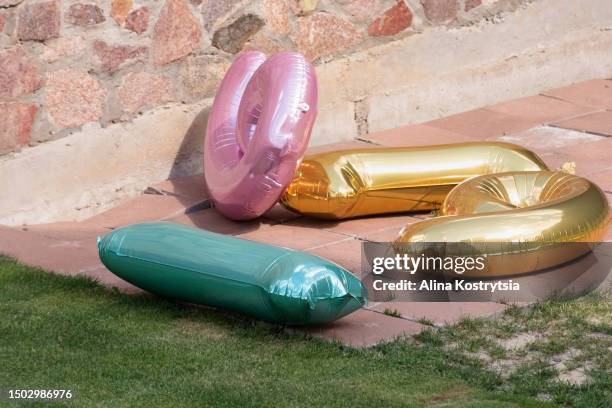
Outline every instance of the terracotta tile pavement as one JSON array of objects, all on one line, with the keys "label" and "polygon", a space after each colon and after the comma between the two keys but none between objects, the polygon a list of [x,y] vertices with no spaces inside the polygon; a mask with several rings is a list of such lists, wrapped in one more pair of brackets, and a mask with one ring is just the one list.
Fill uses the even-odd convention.
[{"label": "terracotta tile pavement", "polygon": [[505,142],[517,144],[527,148],[533,151],[540,156],[566,148],[574,149],[579,146],[583,146],[586,144],[604,140],[604,137],[566,129],[561,129],[549,126],[539,126],[527,130],[507,135],[492,137],[487,140]]},{"label": "terracotta tile pavement", "polygon": [[382,314],[386,310],[395,311],[399,313],[402,318],[415,321],[426,321],[436,326],[442,326],[455,323],[463,318],[486,317],[490,317],[499,314],[505,310],[507,306],[499,303],[489,302],[407,302],[394,301],[388,302],[373,303],[367,307]]},{"label": "terracotta tile pavement", "polygon": [[348,141],[340,142],[329,144],[310,147],[306,153],[307,154],[315,154],[333,151],[343,149],[375,148],[377,145],[359,140],[352,140]]},{"label": "terracotta tile pavement", "polygon": [[337,341],[355,347],[369,347],[384,342],[388,342],[400,337],[414,335],[420,333],[426,326],[404,319],[397,318],[389,316],[366,309],[361,309],[331,324],[305,328],[306,332],[314,336],[329,340]]},{"label": "terracotta tile pavement", "polygon": [[562,147],[548,149],[536,148],[534,150],[550,169],[559,169],[564,163],[573,162],[576,166],[576,175],[590,178],[591,174],[602,173],[612,168],[612,161],[606,157],[611,155],[610,150],[612,147],[612,138],[590,135],[601,139],[594,141],[587,141],[583,143],[569,145]]},{"label": "terracotta tile pavement", "polygon": [[180,215],[186,212],[189,208],[202,202],[202,200],[197,198],[175,196],[171,195],[143,194],[116,207],[110,210],[97,215],[83,222],[88,225],[109,228],[114,228],[133,223],[148,221],[165,219]]},{"label": "terracotta tile pavement", "polygon": [[607,193],[612,194],[612,168],[592,173],[586,177],[596,184],[604,191]]},{"label": "terracotta tile pavement", "polygon": [[280,204],[276,204],[275,206],[262,215],[262,217],[267,219],[275,223],[279,223],[288,221],[299,218],[300,215],[289,210],[284,207]]},{"label": "terracotta tile pavement", "polygon": [[110,230],[107,228],[101,227],[94,225],[89,225],[84,223],[64,222],[59,222],[55,223],[50,223],[25,226],[21,228],[23,231],[32,232],[42,236],[57,240],[75,241],[93,238],[106,233]]},{"label": "terracotta tile pavement", "polygon": [[298,227],[322,229],[330,232],[363,239],[368,239],[368,236],[379,231],[391,228],[398,230],[408,223],[414,222],[414,217],[410,215],[405,215],[396,214],[392,215],[384,215],[372,217],[364,217],[338,221],[317,220],[306,217],[301,218],[284,223],[283,225]]},{"label": "terracotta tile pavement", "polygon": [[167,194],[199,200],[204,200],[209,198],[207,192],[203,174],[199,174],[193,176],[163,181],[149,186],[153,189],[163,194]]},{"label": "terracotta tile pavement", "polygon": [[421,124],[415,124],[364,135],[362,139],[388,147],[422,146],[474,141],[474,138],[464,135],[443,129]]},{"label": "terracotta tile pavement", "polygon": [[367,234],[363,239],[364,241],[371,242],[377,242],[381,243],[392,242],[398,237],[402,228],[407,225],[422,221],[414,216],[413,219],[407,223],[399,229],[395,227],[391,228],[388,228],[370,233]]},{"label": "terracotta tile pavement", "polygon": [[612,136],[612,111],[601,111],[556,122],[552,124],[552,125],[557,127],[576,130],[582,132],[586,132],[599,135],[608,136]]},{"label": "terracotta tile pavement", "polygon": [[[360,272],[363,241],[388,242],[395,238],[403,226],[431,217],[429,212],[354,219],[340,222],[320,221],[300,216],[277,205],[258,220],[236,223],[223,217],[213,208],[205,190],[203,175],[191,177],[164,181],[151,185],[147,193],[82,222],[62,222],[11,228],[0,226],[0,251],[25,263],[67,275],[84,274],[128,293],[137,293],[141,291],[121,280],[104,268],[98,259],[96,238],[117,227],[142,221],[165,220],[217,232],[310,252],[329,259],[356,273]],[[593,80],[546,92],[541,96],[533,96],[451,116],[424,124],[412,125],[363,136],[358,140],[311,148],[309,153],[345,148],[438,144],[482,140],[501,140],[523,145],[534,150],[554,169],[565,162],[574,161],[577,165],[577,174],[586,176],[600,185],[612,201],[612,137],[597,136],[590,133],[608,134],[608,112],[594,112],[612,108],[611,81]],[[331,324],[304,329],[314,336],[336,340],[355,347],[368,346],[400,336],[416,334],[426,327],[416,321],[421,319],[439,325],[455,322],[463,316],[486,317],[500,313],[506,306],[494,302],[468,303],[399,302],[373,304]],[[385,308],[399,310],[402,319],[383,314]],[[541,126],[552,121],[554,126]],[[606,239],[612,240],[612,230]]]},{"label": "terracotta tile pavement", "polygon": [[99,259],[97,248],[97,237],[108,232],[108,229],[92,229],[79,223],[57,223],[15,228],[11,228],[0,226],[0,253],[10,256],[23,263],[38,267],[50,271],[67,275],[86,275],[98,281],[108,287],[115,287],[127,293],[142,293],[140,289],[122,280],[106,269]]},{"label": "terracotta tile pavement", "polygon": [[557,120],[585,114],[594,110],[594,108],[573,103],[542,95],[535,95],[506,102],[494,105],[485,109],[487,110],[516,117],[525,118],[542,124]]},{"label": "terracotta tile pavement", "polygon": [[256,230],[249,232],[237,235],[237,237],[266,243],[297,250],[304,250],[321,246],[345,240],[348,236],[324,230],[307,224],[293,224],[289,223],[268,226],[262,226]]},{"label": "terracotta tile pavement", "polygon": [[457,133],[475,139],[481,139],[513,133],[528,129],[539,124],[538,121],[523,117],[509,115],[484,109],[477,109],[428,122],[427,121],[426,125]]},{"label": "terracotta tile pavement", "polygon": [[343,240],[308,249],[305,251],[329,260],[342,266],[350,271],[357,276],[361,276],[361,257],[363,241],[355,238],[347,238]]},{"label": "terracotta tile pavement", "polygon": [[177,223],[191,227],[199,228],[222,234],[235,235],[244,234],[256,231],[263,227],[271,225],[272,221],[266,219],[262,219],[249,221],[234,221],[226,218],[221,215],[214,209],[210,208],[187,214],[182,214],[175,217],[166,218],[165,220]]},{"label": "terracotta tile pavement", "polygon": [[576,175],[589,178],[591,174],[601,171],[609,167],[609,164],[599,161],[586,159],[578,155],[554,152],[544,153],[539,155],[551,170],[558,170],[566,163],[574,163],[576,166],[575,173]]},{"label": "terracotta tile pavement", "polygon": [[360,238],[367,241],[374,242],[391,242],[395,240],[398,236],[403,228],[409,225],[422,221],[422,218],[418,218],[415,216],[410,216],[403,219],[401,224],[394,226],[378,230],[374,230],[361,234]]},{"label": "terracotta tile pavement", "polygon": [[592,107],[598,109],[612,109],[612,80],[602,79],[595,79],[586,81],[555,89],[546,91],[541,94],[553,97],[580,105]]},{"label": "terracotta tile pavement", "polygon": [[580,147],[574,146],[559,148],[553,152],[567,157],[572,161],[576,162],[577,166],[577,174],[582,175],[588,175],[610,169],[612,169],[612,138],[608,138],[602,137],[599,141],[581,144]]},{"label": "terracotta tile pavement", "polygon": [[[75,274],[99,266],[95,236],[70,239],[55,238],[22,229],[2,227],[0,237],[0,247],[3,252],[25,263],[66,274]],[[69,263],[66,258],[68,254]]]}]

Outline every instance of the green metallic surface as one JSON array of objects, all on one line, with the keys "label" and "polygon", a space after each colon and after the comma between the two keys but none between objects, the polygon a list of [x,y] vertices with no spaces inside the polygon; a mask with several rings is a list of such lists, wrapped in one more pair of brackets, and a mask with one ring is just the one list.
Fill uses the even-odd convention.
[{"label": "green metallic surface", "polygon": [[236,238],[165,222],[156,222],[133,225],[118,229],[100,239],[98,245],[100,258],[107,268],[121,278],[143,289],[161,296],[183,301],[238,311],[270,322],[299,325],[329,322],[355,311],[367,302],[366,292],[359,279],[338,265],[310,254]]}]

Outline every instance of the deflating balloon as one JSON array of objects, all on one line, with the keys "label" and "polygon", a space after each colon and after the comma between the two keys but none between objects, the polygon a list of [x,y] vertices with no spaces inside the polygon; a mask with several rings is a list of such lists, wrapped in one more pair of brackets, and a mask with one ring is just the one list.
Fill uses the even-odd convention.
[{"label": "deflating balloon", "polygon": [[420,147],[353,149],[306,156],[300,165],[296,174],[281,200],[286,207],[302,214],[320,218],[339,219],[378,214],[412,211],[432,210],[439,207],[450,190],[462,181],[474,176],[509,171],[547,170],[546,165],[532,152],[522,147],[506,143],[486,143],[476,142]]},{"label": "deflating balloon", "polygon": [[317,86],[314,68],[301,54],[290,52],[280,53],[266,60],[265,54],[258,52],[248,52],[240,55],[230,67],[219,88],[209,117],[204,145],[204,174],[208,191],[217,209],[227,217],[238,220],[245,220],[257,217],[274,205],[291,180],[308,144],[317,109]]},{"label": "deflating balloon", "polygon": [[511,172],[475,177],[460,184],[449,193],[440,210],[441,216],[406,226],[395,243],[406,244],[424,243],[422,250],[448,251],[451,246],[440,246],[435,243],[474,243],[474,249],[487,256],[488,269],[481,271],[474,270],[464,276],[503,276],[526,273],[562,264],[589,252],[593,245],[601,241],[606,233],[610,219],[608,201],[600,189],[587,179],[561,172],[539,171],[535,172]]},{"label": "deflating balloon", "polygon": [[143,289],[161,296],[188,302],[233,310],[276,323],[301,325],[333,321],[358,309],[367,302],[366,292],[360,281],[352,274],[339,266],[314,255],[190,228],[170,223],[157,222],[134,225],[117,229],[98,241],[99,256],[108,269],[121,278]]}]

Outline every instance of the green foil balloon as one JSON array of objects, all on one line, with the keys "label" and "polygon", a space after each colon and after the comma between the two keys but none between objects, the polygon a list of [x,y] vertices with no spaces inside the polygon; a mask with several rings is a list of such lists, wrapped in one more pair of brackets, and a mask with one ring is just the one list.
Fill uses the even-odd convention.
[{"label": "green foil balloon", "polygon": [[305,253],[164,222],[156,222],[132,225],[115,230],[99,240],[98,246],[100,259],[111,272],[138,287],[161,296],[187,302],[234,310],[274,323],[297,325],[329,322],[344,316],[358,309],[367,302],[366,292],[359,279],[343,268],[319,257]]}]

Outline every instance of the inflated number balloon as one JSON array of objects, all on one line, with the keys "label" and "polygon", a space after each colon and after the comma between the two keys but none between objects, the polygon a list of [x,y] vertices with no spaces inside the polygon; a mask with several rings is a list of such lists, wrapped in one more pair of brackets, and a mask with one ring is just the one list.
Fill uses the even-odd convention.
[{"label": "inflated number balloon", "polygon": [[143,289],[162,296],[183,301],[235,310],[272,322],[297,325],[328,322],[337,319],[358,309],[367,302],[365,290],[358,278],[339,266],[314,255],[190,228],[171,223],[158,222],[133,225],[115,230],[100,240],[98,246],[101,260],[114,274]]},{"label": "inflated number balloon", "polygon": [[522,147],[506,143],[476,142],[447,145],[397,148],[380,148],[345,150],[306,156],[300,165],[296,175],[281,200],[286,207],[299,213],[315,217],[331,219],[342,219],[361,216],[400,212],[431,210],[439,207],[451,189],[468,178],[480,175],[511,171],[548,170],[543,161],[532,152]]},{"label": "inflated number balloon", "polygon": [[247,52],[238,57],[227,72],[219,88],[208,120],[207,133],[204,144],[204,173],[208,191],[217,209],[229,218],[243,220],[258,217],[275,204],[291,180],[308,144],[317,109],[317,84],[313,67],[301,54],[290,52],[280,53],[266,60],[265,54],[258,52]]},{"label": "inflated number balloon", "polygon": [[[448,194],[440,210],[441,216],[406,226],[395,243],[402,244],[453,242],[473,243],[478,250],[487,255],[488,268],[481,273],[472,271],[464,276],[504,276],[526,273],[562,264],[590,251],[593,244],[600,242],[606,233],[610,218],[608,202],[603,192],[593,183],[583,178],[561,172],[539,171],[535,172],[515,172],[487,175],[473,178],[459,185]],[[441,248],[433,243],[432,247]]]}]

